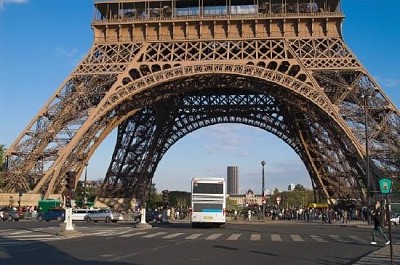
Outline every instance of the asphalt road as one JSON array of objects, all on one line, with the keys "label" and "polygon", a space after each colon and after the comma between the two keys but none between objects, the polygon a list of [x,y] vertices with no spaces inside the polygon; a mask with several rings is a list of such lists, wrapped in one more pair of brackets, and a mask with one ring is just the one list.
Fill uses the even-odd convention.
[{"label": "asphalt road", "polygon": [[[164,225],[159,225],[150,229],[139,229],[128,223],[107,224],[103,223],[76,223],[76,229],[79,233],[79,237],[67,238],[56,234],[60,230],[56,222],[46,222],[22,221],[20,222],[0,222],[0,264],[14,265],[13,264],[41,265],[52,264],[60,265],[69,264],[175,264],[267,264],[351,264],[373,251],[379,249],[382,245],[373,246],[369,244],[371,237],[369,228],[361,227],[328,225],[304,223],[286,222],[259,224],[227,224],[225,228],[198,228],[194,229],[187,223]],[[400,240],[400,229],[392,231],[394,240]]]}]

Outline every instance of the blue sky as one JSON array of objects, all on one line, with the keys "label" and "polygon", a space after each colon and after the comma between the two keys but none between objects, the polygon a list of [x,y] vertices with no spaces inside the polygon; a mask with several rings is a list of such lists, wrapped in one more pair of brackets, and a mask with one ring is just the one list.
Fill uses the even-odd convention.
[{"label": "blue sky", "polygon": [[[9,146],[23,130],[56,90],[75,68],[92,46],[93,36],[90,25],[93,14],[93,0],[0,0],[0,110],[1,116],[0,143]],[[159,192],[164,189],[189,191],[191,177],[226,177],[226,167],[232,165],[239,166],[240,192],[251,189],[257,193],[261,193],[261,161],[266,160],[265,174],[266,186],[270,190],[277,188],[284,191],[290,183],[311,187],[311,182],[304,166],[297,156],[283,141],[271,134],[256,128],[234,124],[230,125],[217,125],[198,130],[181,139],[168,151],[159,164],[153,180]],[[400,108],[400,67],[398,63],[400,56],[400,28],[398,20],[399,0],[345,0],[342,5],[346,18],[343,26],[344,38],[349,47],[380,85],[396,106]],[[88,171],[88,179],[99,179],[103,178],[113,151],[115,139],[114,133],[106,139],[89,162]]]}]

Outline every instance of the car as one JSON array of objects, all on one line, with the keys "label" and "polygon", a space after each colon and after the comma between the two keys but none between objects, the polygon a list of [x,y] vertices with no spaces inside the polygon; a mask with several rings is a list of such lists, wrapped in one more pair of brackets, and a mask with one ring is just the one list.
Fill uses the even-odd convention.
[{"label": "car", "polygon": [[88,214],[97,212],[101,209],[73,209],[72,212],[72,221],[82,221],[86,220],[85,218]]},{"label": "car", "polygon": [[[162,220],[163,215],[162,212],[154,211],[146,211],[146,223],[160,223]],[[141,214],[137,214],[139,215],[136,215],[134,220],[135,220],[136,223],[140,223],[141,221]]]},{"label": "car", "polygon": [[60,222],[65,220],[65,210],[60,208],[56,208],[58,209],[51,209],[46,212],[40,212],[37,217],[37,220],[40,221],[47,221],[56,220]]},{"label": "car", "polygon": [[400,223],[400,214],[395,215],[397,216],[391,218],[390,220],[391,224],[395,225],[399,225]]},{"label": "car", "polygon": [[1,220],[3,221],[7,221],[5,220],[12,221],[18,221],[20,219],[20,215],[19,215],[18,211],[17,211],[12,208],[4,208],[2,209]]},{"label": "car", "polygon": [[88,214],[84,217],[87,222],[91,222],[91,221],[95,222],[102,221],[109,223],[107,222],[118,222],[120,219],[121,214],[112,210],[108,209],[101,209],[96,212],[90,213]]},{"label": "car", "polygon": [[8,208],[6,207],[0,207],[0,221],[3,220],[3,212]]}]

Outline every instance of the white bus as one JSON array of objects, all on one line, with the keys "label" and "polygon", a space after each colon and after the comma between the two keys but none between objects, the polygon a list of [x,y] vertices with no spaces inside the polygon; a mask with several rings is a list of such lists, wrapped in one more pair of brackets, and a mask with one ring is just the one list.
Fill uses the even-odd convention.
[{"label": "white bus", "polygon": [[226,221],[225,208],[226,210],[226,189],[225,182],[224,178],[193,178],[191,185],[191,210],[190,219],[193,227],[197,227],[209,225],[214,225],[218,227],[224,225]]}]

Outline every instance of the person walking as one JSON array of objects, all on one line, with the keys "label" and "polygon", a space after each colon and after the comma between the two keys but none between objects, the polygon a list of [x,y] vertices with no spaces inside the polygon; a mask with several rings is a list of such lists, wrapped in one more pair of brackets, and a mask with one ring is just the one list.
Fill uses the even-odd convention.
[{"label": "person walking", "polygon": [[371,244],[374,245],[376,245],[377,244],[376,239],[376,232],[378,232],[385,240],[385,245],[387,245],[391,242],[388,239],[388,238],[384,232],[383,233],[381,221],[382,218],[380,214],[380,211],[376,210],[375,211],[373,214],[372,218],[374,225],[374,227],[372,231],[372,240]]}]

